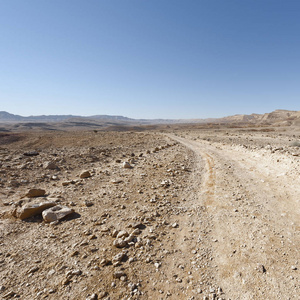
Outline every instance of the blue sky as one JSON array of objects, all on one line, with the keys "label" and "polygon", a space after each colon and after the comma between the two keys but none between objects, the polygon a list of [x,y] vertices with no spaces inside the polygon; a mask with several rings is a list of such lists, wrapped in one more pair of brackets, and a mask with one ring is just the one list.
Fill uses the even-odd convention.
[{"label": "blue sky", "polygon": [[300,110],[300,1],[278,0],[85,0],[1,0],[0,5],[0,110],[22,115],[59,114],[91,115],[98,114],[121,115],[136,118],[195,118],[218,117],[236,114],[264,113],[277,109]]}]

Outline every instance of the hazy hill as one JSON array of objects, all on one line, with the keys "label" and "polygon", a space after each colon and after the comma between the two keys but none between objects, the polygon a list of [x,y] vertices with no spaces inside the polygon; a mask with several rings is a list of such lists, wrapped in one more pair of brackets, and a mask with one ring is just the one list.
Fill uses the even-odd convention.
[{"label": "hazy hill", "polygon": [[219,119],[219,122],[230,123],[236,123],[241,124],[241,123],[263,125],[295,125],[300,123],[300,111],[295,111],[283,110],[279,109],[274,111],[270,113],[260,114],[242,115],[238,115],[230,116],[223,118]]},{"label": "hazy hill", "polygon": [[89,117],[70,115],[48,115],[30,116],[26,117],[9,113],[4,111],[0,111],[0,122],[35,122],[33,121],[40,122],[59,122],[72,119],[82,119],[101,120],[122,121],[134,121],[134,120],[126,117],[120,116],[98,115],[89,116]]},{"label": "hazy hill", "polygon": [[134,119],[122,116],[106,115],[81,116],[73,115],[48,115],[30,116],[26,117],[9,113],[4,111],[0,111],[0,122],[52,122],[75,121],[82,121],[91,120],[104,122],[129,123],[142,123],[146,124],[153,123],[157,123],[174,122],[180,120],[171,120],[157,119],[153,120],[143,119]]}]

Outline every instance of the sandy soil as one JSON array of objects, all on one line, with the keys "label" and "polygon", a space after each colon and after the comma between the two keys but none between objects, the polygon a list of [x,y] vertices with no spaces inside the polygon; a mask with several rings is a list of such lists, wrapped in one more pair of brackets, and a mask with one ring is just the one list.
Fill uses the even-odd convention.
[{"label": "sandy soil", "polygon": [[[267,133],[229,129],[220,131],[212,130],[178,130],[164,133],[154,132],[41,132],[4,135],[0,143],[0,210],[0,296],[4,299],[14,298],[27,299],[299,299],[299,259],[300,239],[299,234],[300,148],[290,144],[298,139],[296,135],[275,132]],[[22,221],[12,215],[26,203],[40,201],[50,199],[75,209],[75,213],[55,224],[46,224],[40,215]],[[44,197],[27,199],[24,195],[31,188],[44,188],[48,194]],[[120,248],[115,246],[116,236],[120,231],[124,241],[128,233],[133,238]],[[89,170],[92,176],[83,180],[79,176],[83,170]],[[50,170],[45,167],[50,160],[60,169]],[[29,151],[37,151],[39,155],[30,157],[23,154]],[[129,162],[132,168],[123,168],[123,162]]]}]

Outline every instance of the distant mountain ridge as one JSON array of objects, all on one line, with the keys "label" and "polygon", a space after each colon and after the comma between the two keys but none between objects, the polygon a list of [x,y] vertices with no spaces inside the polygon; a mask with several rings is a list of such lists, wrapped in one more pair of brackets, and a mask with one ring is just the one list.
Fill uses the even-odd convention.
[{"label": "distant mountain ridge", "polygon": [[130,121],[134,120],[129,118],[121,116],[99,115],[95,115],[87,117],[74,115],[48,115],[30,116],[26,117],[9,113],[5,111],[0,111],[0,121],[21,122],[58,122],[65,121],[71,119],[78,118],[82,119],[99,120]]},{"label": "distant mountain ridge", "polygon": [[241,124],[274,125],[294,125],[292,124],[300,125],[300,111],[294,111],[279,109],[270,113],[260,114],[255,114],[255,113],[248,115],[241,114],[220,118],[198,119],[134,119],[122,116],[102,115],[85,116],[67,115],[50,115],[30,116],[26,117],[9,113],[5,111],[0,111],[0,122],[5,123],[18,123],[25,122],[23,123],[34,122],[56,123],[63,122],[84,122],[91,121],[105,123],[111,123],[123,125],[130,124],[158,124],[191,123],[211,123],[226,124],[230,123],[243,125]]}]

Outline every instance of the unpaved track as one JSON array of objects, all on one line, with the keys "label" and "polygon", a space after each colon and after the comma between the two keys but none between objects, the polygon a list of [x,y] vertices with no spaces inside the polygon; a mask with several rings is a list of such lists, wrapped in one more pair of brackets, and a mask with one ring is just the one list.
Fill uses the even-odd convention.
[{"label": "unpaved track", "polygon": [[[300,287],[299,275],[300,259],[299,252],[300,246],[299,223],[299,194],[300,181],[298,174],[285,176],[283,172],[289,170],[294,162],[284,163],[279,160],[274,164],[268,157],[256,152],[229,145],[218,143],[211,143],[201,140],[194,140],[168,135],[175,140],[183,144],[196,154],[199,162],[204,161],[206,166],[201,185],[199,187],[199,204],[204,206],[210,220],[210,244],[207,246],[212,248],[212,256],[215,264],[214,275],[217,282],[223,289],[227,297],[231,299],[300,299]],[[201,171],[199,167],[199,176]]]}]

